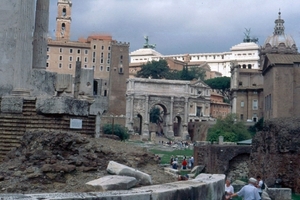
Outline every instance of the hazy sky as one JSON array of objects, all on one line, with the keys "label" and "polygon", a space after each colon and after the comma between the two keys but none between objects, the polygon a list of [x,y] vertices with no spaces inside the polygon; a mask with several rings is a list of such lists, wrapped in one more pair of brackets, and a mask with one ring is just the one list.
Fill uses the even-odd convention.
[{"label": "hazy sky", "polygon": [[[285,33],[292,35],[299,49],[300,46],[300,0],[191,0],[73,0],[72,12],[71,39],[76,40],[80,37],[86,37],[91,34],[102,33],[110,33],[114,39],[121,42],[130,42],[130,52],[134,51],[142,47],[145,42],[144,37],[145,35],[149,36],[149,44],[156,44],[156,50],[164,55],[187,53],[223,52],[229,51],[232,46],[241,43],[244,37],[245,28],[251,29],[251,36],[259,38],[259,44],[262,45],[267,37],[273,34],[275,24],[274,22],[278,17],[278,13],[280,8],[282,19],[285,19]],[[57,0],[50,0],[50,17],[49,32],[54,36],[53,30],[55,29],[57,10]]]}]

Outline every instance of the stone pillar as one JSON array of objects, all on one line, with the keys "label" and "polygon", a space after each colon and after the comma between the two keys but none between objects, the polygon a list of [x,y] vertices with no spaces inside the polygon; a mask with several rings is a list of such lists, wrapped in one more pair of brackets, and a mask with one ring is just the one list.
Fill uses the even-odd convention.
[{"label": "stone pillar", "polygon": [[134,133],[133,126],[133,122],[134,106],[134,94],[132,94],[129,98],[130,107],[129,105],[130,112],[130,116],[129,125],[128,130],[129,128],[129,133]]},{"label": "stone pillar", "polygon": [[182,138],[185,140],[186,140],[188,135],[189,135],[188,132],[187,125],[188,127],[188,112],[189,114],[188,105],[188,97],[185,97],[185,102],[184,117],[183,132]]},{"label": "stone pillar", "polygon": [[81,63],[80,61],[76,61],[75,75],[74,84],[74,98],[77,99],[78,99],[80,87],[80,83],[81,71]]},{"label": "stone pillar", "polygon": [[170,137],[174,137],[173,124],[173,110],[174,98],[172,95],[170,105],[170,115],[168,127],[167,137],[172,138]]},{"label": "stone pillar", "polygon": [[33,43],[33,69],[46,69],[47,57],[47,37],[48,33],[49,15],[49,0],[37,0],[36,3],[36,8],[35,25]]},{"label": "stone pillar", "polygon": [[101,116],[99,112],[98,112],[96,116],[96,125],[95,138],[99,138],[100,137],[101,123]]},{"label": "stone pillar", "polygon": [[149,118],[148,120],[149,116],[149,97],[147,94],[145,97],[145,113],[144,120],[143,135],[142,134],[143,139],[149,139]]},{"label": "stone pillar", "polygon": [[16,33],[16,49],[14,67],[14,77],[13,90],[11,94],[14,96],[30,96],[29,84],[29,80],[31,75],[32,61],[32,55],[33,49],[32,44],[33,40],[32,35],[34,24],[34,16],[35,0],[19,0],[15,5],[19,7],[18,11],[20,12],[16,13],[19,17]]}]

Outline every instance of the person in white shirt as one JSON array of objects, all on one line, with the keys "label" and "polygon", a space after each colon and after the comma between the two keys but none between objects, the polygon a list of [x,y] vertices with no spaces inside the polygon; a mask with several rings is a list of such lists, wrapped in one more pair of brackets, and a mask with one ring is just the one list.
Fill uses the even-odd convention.
[{"label": "person in white shirt", "polygon": [[250,178],[248,182],[249,184],[244,186],[240,191],[231,195],[230,198],[237,196],[242,196],[244,200],[261,200],[261,198],[258,192],[258,189],[255,187],[257,183],[257,180],[254,178]]},{"label": "person in white shirt", "polygon": [[234,189],[232,185],[231,186],[231,182],[230,179],[226,179],[225,186],[225,198],[228,199],[233,199],[230,197],[233,193],[234,195]]},{"label": "person in white shirt", "polygon": [[257,187],[260,197],[262,194],[262,188],[263,182],[260,176],[257,176],[257,182],[258,180]]}]

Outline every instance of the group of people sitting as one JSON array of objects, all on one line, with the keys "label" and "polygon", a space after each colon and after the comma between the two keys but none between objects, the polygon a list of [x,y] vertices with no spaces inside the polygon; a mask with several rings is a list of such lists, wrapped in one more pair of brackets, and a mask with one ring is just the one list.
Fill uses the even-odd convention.
[{"label": "group of people sitting", "polygon": [[248,180],[248,184],[241,188],[241,190],[235,193],[234,194],[234,189],[232,185],[231,186],[231,181],[228,179],[226,180],[225,185],[225,199],[228,200],[229,200],[236,196],[243,197],[244,199],[245,200],[261,200],[261,196],[264,188],[264,183],[259,175],[258,177],[257,175],[257,179],[253,178],[251,178]]}]

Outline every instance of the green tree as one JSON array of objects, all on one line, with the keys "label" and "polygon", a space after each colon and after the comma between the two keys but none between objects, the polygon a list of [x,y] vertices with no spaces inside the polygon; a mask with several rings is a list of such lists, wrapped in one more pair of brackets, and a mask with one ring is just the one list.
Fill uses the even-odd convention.
[{"label": "green tree", "polygon": [[194,66],[189,68],[186,66],[185,65],[181,71],[175,70],[169,72],[167,77],[166,78],[166,79],[175,80],[185,80],[189,81],[195,79],[199,79],[204,80],[205,76],[205,72],[206,73],[204,69],[199,67]]},{"label": "green tree", "polygon": [[104,124],[103,128],[101,129],[103,129],[103,133],[106,134],[112,134],[117,136],[123,141],[129,138],[129,135],[127,129],[123,126],[119,124]]},{"label": "green tree", "polygon": [[169,74],[170,70],[169,68],[166,60],[160,59],[159,61],[155,61],[155,60],[152,61],[142,65],[141,70],[137,72],[137,77],[145,78],[149,78],[150,77],[154,79],[161,79],[166,78]]},{"label": "green tree", "polygon": [[216,124],[208,130],[208,134],[207,139],[209,141],[218,141],[219,136],[223,136],[225,141],[231,142],[235,142],[244,140],[252,138],[251,137],[251,135],[247,128],[242,121],[237,121],[236,115],[232,114],[228,114],[224,119],[220,118],[218,118]]},{"label": "green tree", "polygon": [[218,91],[225,97],[225,101],[228,101],[229,103],[230,97],[230,77],[215,77],[217,78],[209,79],[205,80],[204,82],[213,89],[217,90]]}]

